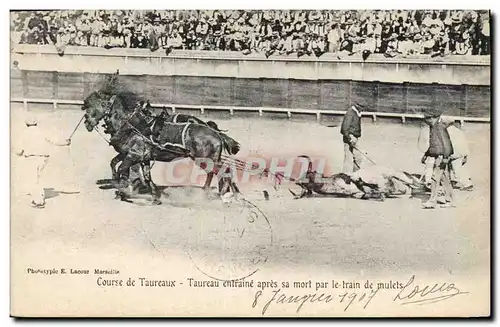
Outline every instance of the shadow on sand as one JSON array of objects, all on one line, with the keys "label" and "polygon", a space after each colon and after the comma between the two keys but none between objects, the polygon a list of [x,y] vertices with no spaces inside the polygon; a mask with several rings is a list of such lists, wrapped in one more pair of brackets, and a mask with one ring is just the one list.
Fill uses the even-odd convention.
[{"label": "shadow on sand", "polygon": [[[156,185],[161,193],[162,203],[167,203],[179,207],[190,207],[194,204],[199,203],[204,200],[209,201],[219,199],[216,186],[212,186],[209,193],[205,192],[202,186],[198,185]],[[106,190],[116,189],[116,199],[120,199],[125,202],[143,206],[151,205],[151,187],[145,186],[138,181],[133,183],[132,193],[127,193],[127,197],[121,197],[118,192],[119,188],[117,182],[110,179],[101,179],[96,181],[96,184],[99,185],[99,189]]]},{"label": "shadow on sand", "polygon": [[53,188],[44,188],[45,194],[45,199],[48,199],[56,197],[62,194],[63,195],[77,194],[81,192],[72,192],[57,190]]}]

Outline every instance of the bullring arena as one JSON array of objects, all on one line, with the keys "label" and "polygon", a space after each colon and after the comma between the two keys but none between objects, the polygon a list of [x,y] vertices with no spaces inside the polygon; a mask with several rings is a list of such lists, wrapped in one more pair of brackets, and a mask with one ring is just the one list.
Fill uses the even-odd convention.
[{"label": "bullring arena", "polygon": [[[11,154],[11,284],[11,313],[15,315],[47,316],[263,316],[263,298],[269,299],[282,281],[299,282],[300,286],[286,294],[334,292],[337,303],[331,306],[309,303],[296,312],[297,306],[273,305],[265,312],[266,316],[314,315],[319,316],[388,316],[435,315],[465,315],[469,312],[483,313],[489,302],[490,234],[490,112],[489,61],[459,59],[434,63],[373,56],[367,61],[354,57],[339,61],[328,54],[317,60],[244,57],[226,53],[215,59],[212,54],[192,54],[175,50],[169,57],[143,49],[108,49],[67,48],[62,56],[49,46],[21,45],[12,51],[11,88],[11,142],[21,135],[24,106],[39,119],[39,127],[68,138],[82,117],[81,102],[108,75],[119,69],[123,85],[154,103],[178,104],[201,120],[212,120],[242,145],[235,158],[296,158],[303,155],[326,160],[326,173],[342,172],[344,150],[340,128],[343,112],[357,99],[365,99],[376,111],[363,116],[360,146],[375,164],[421,175],[423,150],[418,145],[422,111],[435,107],[460,121],[470,150],[467,164],[474,186],[472,191],[455,190],[456,208],[422,209],[430,194],[424,192],[380,201],[316,196],[296,200],[289,190],[300,190],[288,179],[276,186],[273,179],[255,178],[237,184],[243,196],[224,204],[216,195],[216,180],[209,195],[203,192],[204,175],[193,182],[188,177],[181,185],[169,183],[167,175],[176,163],[154,162],[152,178],[162,189],[161,205],[153,205],[146,196],[127,202],[115,198],[115,189],[103,187],[98,181],[111,178],[110,160],[117,154],[97,131],[88,132],[82,123],[71,138],[71,146],[56,149],[43,173],[47,202],[44,209],[31,208],[26,190],[31,182],[22,158]],[[451,283],[461,290],[460,297],[425,306],[399,304],[394,298],[394,290],[385,290],[368,305],[360,299],[348,306],[339,302],[340,290],[323,288],[319,282],[340,283],[375,281],[391,287],[414,278],[419,286]],[[137,288],[117,287],[116,280],[137,279]],[[194,171],[181,165],[175,169],[177,176],[190,176]],[[259,282],[266,287],[236,286],[235,281]],[[168,281],[169,287],[149,287],[154,280]],[[195,286],[217,281],[226,286],[215,288]],[[343,289],[361,297],[362,291],[349,287]],[[66,187],[78,188],[79,194],[65,192]],[[212,106],[222,106],[230,110],[207,110]],[[262,301],[255,298],[258,289],[262,291]],[[365,156],[362,165],[373,165]]]},{"label": "bullring arena", "polygon": [[[467,124],[465,128],[471,151],[469,164],[475,186],[474,192],[457,192],[457,208],[437,210],[423,210],[420,205],[427,197],[388,199],[384,202],[331,198],[311,198],[294,200],[284,183],[278,191],[274,191],[271,184],[239,185],[243,193],[269,217],[274,242],[267,249],[267,262],[259,266],[261,270],[276,268],[300,272],[312,266],[333,274],[357,274],[360,270],[375,275],[411,273],[430,270],[462,274],[489,263],[489,240],[482,231],[489,229],[489,147],[490,131],[488,125]],[[222,225],[220,200],[206,200],[197,185],[167,189],[161,206],[133,204],[115,200],[113,190],[100,190],[95,181],[110,176],[109,161],[115,153],[96,132],[89,133],[83,127],[75,133],[68,155],[71,161],[53,159],[47,169],[47,185],[54,180],[63,184],[68,181],[61,174],[67,167],[72,169],[66,178],[77,178],[81,194],[59,194],[55,185],[45,210],[36,210],[27,205],[27,199],[16,190],[23,179],[23,171],[12,157],[12,209],[11,232],[13,245],[14,267],[19,273],[28,266],[63,266],[85,267],[91,262],[109,266],[107,259],[127,271],[150,271],[146,267],[171,270],[169,258],[178,265],[182,262],[194,277],[204,278],[203,274],[193,271],[193,263],[182,249],[191,247],[200,240],[194,234],[209,231],[215,233]],[[284,155],[321,154],[328,157],[332,170],[340,172],[342,164],[342,146],[339,129],[320,125],[314,122],[247,118],[217,119],[218,126],[229,129],[229,134],[242,143],[241,155],[255,151]],[[419,162],[421,155],[417,146],[419,125],[378,122],[365,122],[364,127],[363,146],[374,161],[413,172],[420,172],[422,168]],[[80,110],[40,111],[41,122],[53,125],[70,134],[81,116]],[[204,235],[202,249],[218,253],[224,247],[215,235]],[[161,185],[162,166],[167,164],[155,163],[152,177]],[[271,193],[267,202],[259,193],[266,188]],[[20,106],[12,106],[13,122]],[[57,299],[57,290],[50,295]],[[70,287],[84,287],[83,283]],[[45,255],[40,256],[40,247]],[[88,292],[99,292],[91,288]]]}]

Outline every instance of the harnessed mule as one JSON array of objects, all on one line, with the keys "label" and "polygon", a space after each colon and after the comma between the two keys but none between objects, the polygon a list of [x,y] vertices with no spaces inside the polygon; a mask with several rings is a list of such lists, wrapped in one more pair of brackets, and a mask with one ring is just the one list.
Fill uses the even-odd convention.
[{"label": "harnessed mule", "polygon": [[[130,168],[136,164],[140,164],[144,169],[144,176],[153,193],[153,202],[159,203],[160,194],[156,185],[152,182],[150,174],[150,161],[170,162],[175,159],[184,158],[199,159],[210,159],[214,165],[214,170],[202,165],[195,160],[196,164],[207,173],[207,178],[203,189],[208,190],[214,175],[222,165],[221,158],[222,151],[225,147],[228,152],[232,153],[231,145],[226,143],[220,133],[207,126],[193,123],[171,123],[160,117],[156,117],[152,120],[147,120],[140,112],[137,107],[132,110],[123,105],[119,94],[112,98],[113,101],[107,101],[100,96],[99,92],[94,92],[85,99],[82,109],[86,110],[85,123],[88,131],[92,131],[104,119],[107,133],[111,135],[110,143],[119,154],[111,161],[115,162],[121,160],[122,162],[116,173],[120,181],[120,190],[122,197],[125,188],[129,186],[129,176]],[[237,190],[232,190],[237,194]]]}]

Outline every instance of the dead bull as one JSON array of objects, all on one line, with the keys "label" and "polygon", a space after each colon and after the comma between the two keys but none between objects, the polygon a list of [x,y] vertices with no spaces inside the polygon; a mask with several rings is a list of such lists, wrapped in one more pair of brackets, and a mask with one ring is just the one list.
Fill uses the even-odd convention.
[{"label": "dead bull", "polygon": [[297,199],[310,196],[316,194],[333,197],[352,197],[360,199],[375,199],[383,201],[387,197],[394,197],[412,194],[410,189],[415,189],[421,187],[421,183],[417,178],[406,172],[400,171],[378,166],[363,168],[353,173],[348,174],[344,173],[340,173],[327,176],[318,173],[312,169],[312,163],[309,157],[305,156],[300,156],[309,160],[308,169],[303,178],[295,182],[302,190],[301,194],[297,195],[291,189],[290,191]]}]

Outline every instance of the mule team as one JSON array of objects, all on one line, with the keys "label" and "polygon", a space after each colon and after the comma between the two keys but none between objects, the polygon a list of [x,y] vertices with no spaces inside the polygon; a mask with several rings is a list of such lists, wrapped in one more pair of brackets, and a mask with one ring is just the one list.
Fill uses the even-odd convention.
[{"label": "mule team", "polygon": [[[106,132],[110,137],[109,143],[118,154],[111,160],[112,177],[118,198],[126,200],[132,196],[134,184],[130,180],[130,172],[133,167],[139,168],[140,184],[148,186],[154,204],[160,204],[161,193],[151,178],[151,161],[169,162],[179,158],[190,158],[207,173],[204,189],[209,190],[214,174],[219,180],[219,194],[240,192],[229,178],[220,178],[219,169],[229,169],[223,164],[222,155],[224,150],[230,155],[238,154],[241,145],[218,128],[214,122],[205,122],[193,116],[180,114],[170,116],[166,110],[156,116],[148,102],[144,103],[136,94],[121,90],[117,82],[117,74],[110,78],[104,87],[90,94],[84,101],[82,108],[85,112],[85,126],[89,132],[95,130],[102,121]],[[381,167],[359,168],[362,161],[358,147],[358,141],[361,136],[361,111],[364,105],[356,102],[347,112],[342,123],[341,132],[343,137],[345,157],[343,173],[330,176],[319,176],[310,166],[304,177],[296,182],[303,190],[299,197],[310,196],[313,192],[337,196],[352,196],[360,198],[378,198],[383,199],[387,196],[408,194],[410,188],[420,188],[420,180],[413,175],[403,172]],[[426,115],[425,120],[430,125],[430,145],[422,161],[433,158],[433,169],[431,185],[431,198],[424,204],[424,208],[435,208],[437,201],[438,190],[442,180],[445,191],[445,200],[442,206],[453,206],[453,199],[450,176],[453,148],[449,135],[446,129],[452,123],[444,121],[439,114]],[[40,182],[40,175],[49,158],[49,151],[43,146],[26,146],[30,139],[16,149],[16,153],[32,163],[32,170],[37,172],[33,185],[29,191],[32,207],[43,208],[45,204],[45,196],[44,189]],[[71,140],[52,140],[46,134],[44,137],[34,136],[37,140],[56,146],[70,146]],[[28,116],[25,122],[26,129],[36,129],[37,123],[33,116]],[[209,167],[197,158],[209,158],[216,166]]]},{"label": "mule team", "polygon": [[[114,148],[118,154],[112,159],[111,164],[113,179],[117,181],[118,195],[124,200],[130,196],[132,191],[129,176],[130,169],[135,165],[139,165],[141,174],[145,183],[150,187],[153,197],[153,203],[159,204],[161,195],[150,174],[151,161],[169,162],[178,158],[190,158],[201,164],[200,168],[206,170],[207,178],[203,189],[208,190],[214,177],[222,166],[221,154],[224,149],[231,155],[237,154],[240,148],[239,143],[218,129],[217,125],[212,122],[206,123],[190,115],[177,115],[173,116],[164,111],[159,115],[153,115],[148,103],[143,104],[137,100],[135,94],[124,92],[115,93],[108,90],[102,90],[91,93],[85,100],[82,109],[86,111],[85,118],[85,124],[88,131],[92,131],[104,120],[105,132],[111,136],[109,142]],[[202,165],[196,158],[207,158],[216,165],[212,168]],[[135,103],[134,107],[128,104]]]}]

